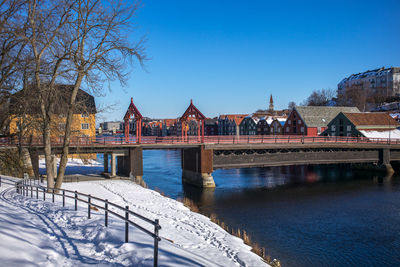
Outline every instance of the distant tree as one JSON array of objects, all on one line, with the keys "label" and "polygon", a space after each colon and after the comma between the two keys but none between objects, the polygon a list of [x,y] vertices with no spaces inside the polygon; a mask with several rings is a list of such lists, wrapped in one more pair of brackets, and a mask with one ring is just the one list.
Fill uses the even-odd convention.
[{"label": "distant tree", "polygon": [[322,89],[320,90],[314,90],[311,94],[303,103],[303,105],[310,106],[325,106],[331,99],[335,97],[336,93],[333,89]]},{"label": "distant tree", "polygon": [[296,103],[293,101],[292,101],[288,103],[288,109],[290,110],[294,108],[295,106],[296,108]]},{"label": "distant tree", "polygon": [[354,84],[350,86],[349,86],[343,94],[338,95],[337,103],[341,106],[352,106],[356,107],[361,111],[365,111],[367,110],[369,105],[368,104],[372,101],[374,101],[372,97],[368,95],[362,84]]}]

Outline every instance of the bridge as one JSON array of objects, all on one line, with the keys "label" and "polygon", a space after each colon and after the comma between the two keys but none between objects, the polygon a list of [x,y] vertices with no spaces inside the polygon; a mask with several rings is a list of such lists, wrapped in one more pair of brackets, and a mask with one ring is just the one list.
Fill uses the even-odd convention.
[{"label": "bridge", "polygon": [[[190,104],[179,120],[181,130],[178,136],[157,137],[153,136],[142,136],[141,130],[143,117],[133,102],[131,97],[131,102],[124,117],[125,128],[123,137],[72,137],[69,148],[70,154],[97,153],[104,153],[104,172],[113,177],[117,174],[131,177],[137,180],[143,179],[143,150],[150,149],[179,149],[181,152],[182,182],[202,187],[216,187],[212,175],[214,169],[229,168],[256,167],[313,164],[370,163],[385,167],[388,172],[394,172],[390,162],[400,161],[400,139],[377,139],[361,137],[317,137],[281,135],[272,136],[268,135],[254,136],[233,135],[227,136],[204,136],[204,121],[206,117],[196,108],[191,99]],[[0,150],[20,146],[29,149],[35,175],[38,175],[39,155],[44,154],[43,142],[41,138],[33,138],[28,139],[0,138]],[[54,137],[51,141],[53,155],[61,154],[63,142],[63,137]],[[192,120],[198,121],[197,136],[188,136],[188,123]],[[132,117],[135,122],[135,136],[131,136],[129,127]],[[109,172],[109,157],[111,157],[111,171]]]},{"label": "bridge", "polygon": [[[104,137],[89,138],[85,137],[72,138],[70,146],[70,153],[100,153],[104,154],[104,172],[113,176],[117,174],[131,177],[137,180],[143,179],[143,150],[150,149],[172,149],[181,150],[181,156],[182,178],[183,182],[202,187],[214,187],[215,185],[212,174],[215,169],[293,165],[316,164],[363,163],[372,163],[386,168],[387,172],[393,172],[391,162],[400,160],[400,139],[375,139],[360,137],[318,137],[296,136],[205,136],[199,140],[198,136],[150,137],[141,136],[141,143],[137,142],[136,138],[114,137]],[[39,139],[24,139],[20,142],[11,138],[0,138],[0,149],[12,148],[20,145],[29,149],[35,173],[38,173],[38,163],[39,155],[44,154],[43,142]],[[52,154],[60,154],[62,149],[62,138],[53,138],[52,143]],[[109,173],[109,157],[111,157],[111,170]]]}]

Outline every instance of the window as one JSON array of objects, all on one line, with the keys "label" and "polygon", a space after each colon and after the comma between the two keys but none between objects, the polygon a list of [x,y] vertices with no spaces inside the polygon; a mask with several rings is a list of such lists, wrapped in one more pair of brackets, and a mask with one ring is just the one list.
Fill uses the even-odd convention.
[{"label": "window", "polygon": [[297,133],[297,128],[295,127],[293,127],[293,133]]},{"label": "window", "polygon": [[301,125],[301,120],[298,120],[298,124]]},{"label": "window", "polygon": [[59,123],[59,130],[63,131],[64,129],[65,131],[65,123]]},{"label": "window", "polygon": [[82,118],[86,118],[89,117],[89,114],[86,112],[82,113],[81,116]]},{"label": "window", "polygon": [[81,125],[81,129],[84,130],[88,130],[89,128],[89,123],[82,123]]},{"label": "window", "polygon": [[339,119],[339,125],[343,125],[343,119]]},{"label": "window", "polygon": [[336,126],[335,125],[331,125],[331,131],[336,131]]},{"label": "window", "polygon": [[286,132],[289,132],[290,131],[288,126],[287,128],[286,126]]},{"label": "window", "polygon": [[351,133],[347,133],[347,136],[350,137],[351,135]]},{"label": "window", "polygon": [[293,121],[293,126],[296,126],[296,120]]},{"label": "window", "polygon": [[317,133],[320,134],[321,132],[321,127],[317,127]]},{"label": "window", "polygon": [[291,120],[288,120],[288,124],[290,125],[291,124]]},{"label": "window", "polygon": [[350,132],[351,130],[351,125],[348,125],[347,127],[347,131]]},{"label": "window", "polygon": [[339,126],[339,131],[342,132],[344,131],[344,126],[342,125]]},{"label": "window", "polygon": [[300,131],[302,132],[300,133],[304,133],[304,127],[301,127]]}]

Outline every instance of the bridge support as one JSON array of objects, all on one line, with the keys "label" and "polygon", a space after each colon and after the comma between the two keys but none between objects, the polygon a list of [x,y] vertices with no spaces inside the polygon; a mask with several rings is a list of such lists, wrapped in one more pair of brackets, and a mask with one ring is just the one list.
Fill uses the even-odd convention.
[{"label": "bridge support", "polygon": [[129,148],[128,155],[124,156],[119,156],[118,159],[118,173],[128,176],[133,179],[137,182],[141,181],[143,177],[143,151],[142,147],[137,147],[133,148]]},{"label": "bridge support", "polygon": [[182,178],[183,183],[191,184],[200,187],[211,188],[215,187],[215,183],[212,176],[213,168],[213,149],[204,149],[204,146],[202,146],[198,148],[181,149],[181,154]]},{"label": "bridge support", "polygon": [[110,175],[111,177],[115,177],[116,175],[116,156],[113,152],[111,155],[111,171]]},{"label": "bridge support", "polygon": [[379,163],[380,165],[385,167],[386,168],[387,174],[392,174],[394,173],[394,169],[393,169],[391,164],[390,161],[390,149],[388,148],[384,148],[379,151]]},{"label": "bridge support", "polygon": [[108,173],[108,168],[109,170],[108,164],[109,160],[108,158],[108,154],[106,153],[105,152],[103,156],[104,160],[104,173]]}]

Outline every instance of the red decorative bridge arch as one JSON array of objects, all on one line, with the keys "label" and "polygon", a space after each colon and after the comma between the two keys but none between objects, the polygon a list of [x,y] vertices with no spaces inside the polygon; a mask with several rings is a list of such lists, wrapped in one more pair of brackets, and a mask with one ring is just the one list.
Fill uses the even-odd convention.
[{"label": "red decorative bridge arch", "polygon": [[[195,119],[197,120],[198,124],[198,134],[199,140],[201,136],[201,141],[202,142],[204,142],[204,121],[206,118],[193,104],[192,99],[189,106],[181,117],[180,119],[182,131],[182,138],[186,138],[187,136],[187,125],[188,121]],[[201,129],[201,135],[200,134],[200,127]]]},{"label": "red decorative bridge arch", "polygon": [[129,122],[132,116],[136,121],[136,141],[137,143],[141,143],[142,117],[143,119],[143,117],[133,102],[133,98],[131,98],[131,102],[126,113],[124,117],[125,127],[125,137],[126,141],[129,141],[129,129],[130,125]]}]

